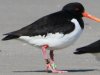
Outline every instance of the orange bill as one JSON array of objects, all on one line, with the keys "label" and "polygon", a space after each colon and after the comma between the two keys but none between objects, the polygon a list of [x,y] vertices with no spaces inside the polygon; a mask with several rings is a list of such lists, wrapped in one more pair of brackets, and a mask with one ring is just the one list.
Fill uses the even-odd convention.
[{"label": "orange bill", "polygon": [[96,22],[100,22],[100,19],[95,17],[95,16],[90,15],[90,14],[85,11],[85,12],[82,13],[83,16],[96,21]]}]

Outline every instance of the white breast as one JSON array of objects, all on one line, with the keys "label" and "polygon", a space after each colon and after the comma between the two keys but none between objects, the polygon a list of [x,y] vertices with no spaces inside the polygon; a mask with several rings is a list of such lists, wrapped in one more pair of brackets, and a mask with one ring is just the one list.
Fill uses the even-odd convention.
[{"label": "white breast", "polygon": [[42,46],[46,44],[49,45],[49,49],[58,49],[65,48],[72,44],[79,36],[81,34],[82,30],[77,20],[76,19],[72,19],[71,22],[73,22],[75,24],[75,28],[74,31],[68,34],[65,34],[65,35],[62,33],[54,33],[56,34],[49,33],[46,37],[44,36],[39,35],[37,36],[32,37],[26,36],[22,36],[19,38],[27,42],[32,45],[38,46]]}]

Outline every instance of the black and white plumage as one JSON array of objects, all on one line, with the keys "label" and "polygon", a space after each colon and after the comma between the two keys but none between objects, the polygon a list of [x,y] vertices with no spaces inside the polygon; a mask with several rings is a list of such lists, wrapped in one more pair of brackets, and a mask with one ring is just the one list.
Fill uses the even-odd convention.
[{"label": "black and white plumage", "polygon": [[100,61],[100,40],[98,40],[90,44],[83,47],[78,48],[76,51],[76,52],[73,53],[75,54],[84,54],[89,53],[95,55],[98,60]]},{"label": "black and white plumage", "polygon": [[[52,72],[57,73],[62,73],[63,71],[56,70],[56,68],[54,63],[54,59],[53,55],[54,57],[53,51],[56,50],[68,47],[69,46],[75,42],[76,40],[80,35],[84,28],[84,23],[82,19],[83,16],[86,17],[90,18],[96,21],[100,22],[100,19],[98,19],[89,14],[85,12],[83,5],[77,2],[73,2],[75,3],[70,3],[64,6],[63,9],[55,13],[53,13],[49,15],[43,17],[29,25],[20,29],[16,31],[5,34],[7,36],[2,39],[3,41],[13,39],[18,39],[23,40],[28,43],[34,46],[36,46],[40,48],[40,47],[42,48],[43,56],[45,60],[47,65],[47,69],[50,69]],[[50,60],[47,58],[46,49],[49,49],[50,51]]]},{"label": "black and white plumage", "polygon": [[[76,40],[82,31],[84,27],[84,25],[83,21],[81,17],[82,17],[82,14],[81,14],[84,10],[83,6],[78,3],[80,5],[77,5],[77,8],[81,8],[79,14],[79,16],[76,15],[76,11],[74,15],[73,13],[75,12],[70,13],[70,11],[67,11],[70,10],[75,11],[71,9],[73,8],[67,10],[67,8],[68,7],[70,7],[70,4],[65,6],[62,10],[57,12],[43,17],[29,25],[23,28],[13,32],[5,34],[6,35],[8,36],[3,39],[4,40],[14,39],[18,38],[23,40],[33,45],[42,46],[45,44],[50,45],[48,46],[52,49],[59,49],[67,47],[67,45],[69,46],[71,44],[75,41],[75,38]],[[73,7],[75,6],[73,2]],[[61,48],[58,48],[59,47]]]}]

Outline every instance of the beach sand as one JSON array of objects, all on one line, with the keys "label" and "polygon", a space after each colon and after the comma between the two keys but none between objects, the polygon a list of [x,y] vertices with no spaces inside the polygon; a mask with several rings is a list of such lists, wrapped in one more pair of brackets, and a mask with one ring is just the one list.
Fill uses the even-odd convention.
[{"label": "beach sand", "polygon": [[[81,2],[84,6],[86,10],[87,11],[96,16],[100,18],[100,0],[0,0],[0,39],[2,39],[4,36],[2,34],[16,30],[28,25],[35,21],[41,17],[48,14],[61,10],[64,5],[69,3],[72,2]],[[16,40],[2,41],[0,40],[0,75],[50,75],[48,74],[56,75],[52,73],[47,73],[45,70],[45,63],[43,59],[41,49],[36,48],[22,42]],[[74,55],[73,53],[77,47],[78,48],[84,46],[93,42],[100,39],[100,24],[94,21],[84,18],[85,26],[85,28],[82,34],[75,44],[65,49],[57,51],[55,51],[55,62],[57,63],[57,67],[58,69],[67,71],[69,72],[62,74],[65,75],[100,75],[100,62],[96,60],[94,56],[90,54],[78,55]],[[60,75],[59,73],[58,75]]]}]

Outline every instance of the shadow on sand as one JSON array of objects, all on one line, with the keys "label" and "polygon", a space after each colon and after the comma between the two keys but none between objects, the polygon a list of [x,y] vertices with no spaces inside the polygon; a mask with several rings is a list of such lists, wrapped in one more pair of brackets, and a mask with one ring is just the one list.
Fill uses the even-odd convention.
[{"label": "shadow on sand", "polygon": [[[72,69],[74,70],[63,70],[61,71],[73,72],[86,72],[91,71],[95,71],[97,69],[74,69],[76,70]],[[15,72],[47,72],[46,70],[35,70],[33,71],[12,71]],[[49,72],[47,73],[51,73],[51,71],[48,71]]]}]

